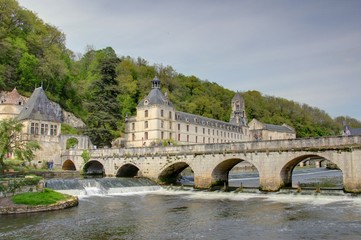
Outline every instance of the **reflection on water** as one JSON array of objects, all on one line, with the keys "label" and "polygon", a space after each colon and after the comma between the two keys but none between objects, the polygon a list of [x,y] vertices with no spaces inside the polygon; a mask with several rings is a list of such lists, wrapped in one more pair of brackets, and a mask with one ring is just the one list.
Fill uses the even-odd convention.
[{"label": "reflection on water", "polygon": [[159,190],[151,193],[138,193],[113,196],[95,196],[81,197],[79,207],[59,211],[20,215],[0,216],[0,239],[359,239],[361,232],[361,199],[357,197],[341,196],[305,195],[227,193]]}]

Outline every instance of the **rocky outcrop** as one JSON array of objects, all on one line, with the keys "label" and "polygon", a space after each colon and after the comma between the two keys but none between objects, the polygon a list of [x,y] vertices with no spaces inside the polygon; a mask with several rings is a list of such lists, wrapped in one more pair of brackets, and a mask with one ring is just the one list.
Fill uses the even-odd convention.
[{"label": "rocky outcrop", "polygon": [[84,122],[79,118],[78,118],[73,114],[64,110],[63,111],[63,123],[65,123],[75,128],[85,128],[86,126]]}]

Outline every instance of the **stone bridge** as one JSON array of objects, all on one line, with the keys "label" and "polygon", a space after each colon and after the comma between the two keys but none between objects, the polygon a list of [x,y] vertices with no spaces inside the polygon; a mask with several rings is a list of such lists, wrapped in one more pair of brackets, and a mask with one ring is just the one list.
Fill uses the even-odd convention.
[{"label": "stone bridge", "polygon": [[[102,171],[107,176],[129,177],[144,176],[159,182],[173,180],[186,168],[190,167],[194,174],[194,188],[207,188],[223,182],[228,183],[228,173],[237,164],[243,161],[251,163],[258,171],[260,177],[259,184],[261,191],[278,191],[281,187],[292,187],[292,173],[295,166],[306,159],[313,158],[321,158],[330,161],[338,166],[343,174],[343,184],[345,192],[361,192],[361,136],[340,136],[338,137],[326,137],[301,139],[246,142],[215,144],[183,145],[179,146],[157,147],[93,149],[86,150],[80,149],[64,151],[61,157],[61,164],[64,169],[69,169],[90,172]],[[87,150],[90,154],[87,162],[82,156]]]}]

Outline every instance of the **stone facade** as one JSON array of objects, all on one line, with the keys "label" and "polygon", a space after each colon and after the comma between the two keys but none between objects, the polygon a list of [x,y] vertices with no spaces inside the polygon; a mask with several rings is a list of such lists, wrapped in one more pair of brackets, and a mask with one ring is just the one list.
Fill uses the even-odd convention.
[{"label": "stone facade", "polygon": [[21,138],[26,141],[35,140],[39,142],[41,149],[35,152],[35,159],[33,163],[40,167],[46,162],[51,160],[54,161],[55,165],[61,167],[59,163],[61,154],[61,151],[65,149],[67,139],[72,138],[78,138],[78,144],[76,147],[87,149],[92,148],[93,146],[88,136],[69,136],[61,134],[61,127],[62,123],[66,123],[74,127],[82,128],[86,126],[81,120],[76,118],[73,114],[66,112],[61,109],[60,105],[49,100],[46,95],[44,90],[41,88],[36,88],[30,98],[23,97],[17,92],[16,88],[10,92],[1,92],[0,97],[0,120],[14,118],[22,122],[24,126],[22,131]]},{"label": "stone facade", "polygon": [[239,92],[236,93],[231,102],[231,110],[230,122],[226,122],[183,112],[177,111],[167,97],[160,91],[160,79],[154,78],[152,82],[152,88],[148,95],[138,104],[136,116],[128,118],[126,123],[125,142],[125,147],[135,147],[160,145],[164,143],[168,144],[175,143],[180,145],[222,143],[261,140],[291,139],[296,137],[295,130],[285,124],[281,126],[269,124],[264,124],[254,119],[249,126],[246,114],[244,101]]},{"label": "stone facade", "polygon": [[19,115],[25,104],[27,100],[28,99],[22,96],[17,92],[16,88],[15,88],[10,92],[6,92],[4,91],[0,93],[0,120],[6,119],[15,118]]},{"label": "stone facade", "polygon": [[170,143],[176,143],[181,145],[209,143],[220,143],[246,141],[249,140],[247,121],[243,100],[238,92],[232,100],[232,110],[230,123],[183,112],[177,111],[167,97],[160,90],[160,79],[154,78],[152,82],[152,88],[148,95],[138,104],[136,116],[127,119],[125,140],[127,147],[135,147],[159,145],[163,142]]},{"label": "stone facade", "polygon": [[233,143],[185,145],[161,147],[149,147],[106,149],[94,149],[90,151],[90,160],[86,164],[81,156],[82,151],[74,149],[63,153],[62,163],[69,161],[73,162],[77,170],[95,167],[108,176],[116,176],[123,177],[122,172],[134,173],[129,176],[142,176],[158,181],[169,178],[175,177],[189,166],[194,174],[194,186],[200,188],[208,188],[217,183],[228,181],[229,171],[238,164],[245,161],[251,164],[258,172],[260,177],[259,184],[260,189],[266,191],[278,191],[281,187],[292,187],[292,171],[300,162],[312,158],[321,158],[337,165],[342,172],[344,191],[361,193],[361,160],[361,136],[341,136],[339,137],[326,137],[269,141],[258,141]]},{"label": "stone facade", "polygon": [[266,124],[261,122],[256,119],[253,119],[249,124],[249,128],[251,139],[252,141],[269,140],[291,139],[292,139],[296,138],[296,134],[295,130],[291,127],[285,124],[281,125]]}]

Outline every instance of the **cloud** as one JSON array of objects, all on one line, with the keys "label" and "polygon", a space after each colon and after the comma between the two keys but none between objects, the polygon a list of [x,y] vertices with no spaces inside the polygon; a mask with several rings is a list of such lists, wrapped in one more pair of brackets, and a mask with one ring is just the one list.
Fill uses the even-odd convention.
[{"label": "cloud", "polygon": [[360,76],[361,62],[361,13],[361,1],[356,0],[340,1],[291,1],[281,0],[269,1],[235,0],[223,1],[209,0],[189,1],[143,0],[129,1],[106,0],[102,1],[86,0],[64,0],[60,1],[50,0],[19,0],[20,4],[36,12],[46,22],[58,27],[67,35],[67,47],[76,52],[84,52],[86,45],[93,45],[97,48],[113,47],[118,54],[145,58],[151,63],[160,63],[164,65],[170,65],[179,72],[188,75],[194,75],[212,82],[216,82],[229,89],[244,91],[254,89],[268,95],[274,95],[318,107],[329,112],[332,116],[348,115],[361,119],[361,113],[353,103],[361,101],[358,92],[361,86]]}]

